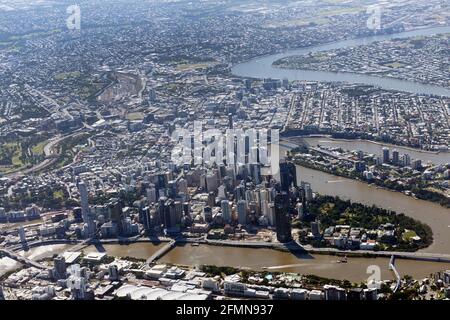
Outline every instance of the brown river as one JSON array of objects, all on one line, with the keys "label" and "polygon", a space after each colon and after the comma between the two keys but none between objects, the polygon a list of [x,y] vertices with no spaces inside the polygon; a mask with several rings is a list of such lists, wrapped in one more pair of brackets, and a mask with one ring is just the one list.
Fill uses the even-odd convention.
[{"label": "brown river", "polygon": [[[368,276],[366,272],[368,265],[379,265],[383,279],[392,279],[393,275],[388,269],[389,260],[385,258],[349,258],[347,263],[337,263],[337,258],[333,256],[321,255],[299,255],[268,249],[258,249],[223,247],[203,245],[196,247],[186,245],[172,250],[158,261],[162,262],[185,265],[198,265],[207,264],[238,267],[260,270],[266,268],[273,271],[290,272],[309,274],[338,279],[346,279],[352,281],[365,281]],[[450,210],[433,203],[414,199],[403,194],[377,188],[358,181],[339,177],[302,167],[298,167],[297,173],[299,181],[303,180],[311,183],[313,190],[322,194],[332,195],[370,205],[375,205],[405,214],[428,224],[434,232],[434,243],[423,251],[428,252],[450,254]],[[128,256],[137,258],[146,259],[159,249],[161,245],[156,245],[149,243],[137,243],[129,245],[105,245],[101,248],[89,247],[84,251],[104,251],[113,256]],[[429,262],[397,259],[396,265],[401,275],[407,274],[419,279],[428,276],[433,272],[450,269],[450,264],[446,263]],[[350,149],[359,149],[374,153],[379,152],[383,146],[371,143],[358,141],[356,142],[346,142],[342,147]],[[68,249],[64,247],[50,247],[50,251],[44,247],[32,249],[28,254],[33,258],[42,258],[45,252],[47,256]],[[418,153],[411,157],[423,156],[423,160],[440,161],[447,160],[447,154]],[[0,275],[6,271],[17,266],[12,260],[5,258],[0,260]],[[281,148],[280,153],[284,154],[286,148]],[[333,140],[333,145],[340,145]],[[321,144],[325,140],[320,138]]]},{"label": "brown river", "polygon": [[[357,258],[349,257],[347,263],[338,263],[338,257],[327,255],[294,254],[270,249],[261,249],[226,247],[206,245],[194,246],[188,244],[175,247],[157,262],[192,266],[207,265],[228,266],[254,270],[264,270],[276,272],[292,272],[302,274],[310,274],[337,279],[345,279],[355,282],[366,281],[368,277],[367,268],[372,265],[380,266],[382,279],[394,279],[394,275],[388,270],[389,258]],[[129,256],[142,259],[146,259],[158,250],[162,246],[149,243],[136,243],[128,245],[104,245],[103,248],[87,247],[84,252],[105,252],[110,255],[119,257]],[[419,279],[426,277],[435,272],[450,269],[450,264],[446,263],[405,260],[396,259],[396,266],[401,275],[407,274]]]}]

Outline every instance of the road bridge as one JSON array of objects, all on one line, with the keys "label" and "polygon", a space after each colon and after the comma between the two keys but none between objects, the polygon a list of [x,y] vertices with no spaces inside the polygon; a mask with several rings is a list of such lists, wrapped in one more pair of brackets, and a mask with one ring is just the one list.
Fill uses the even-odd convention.
[{"label": "road bridge", "polygon": [[45,270],[50,270],[51,268],[47,266],[45,266],[39,263],[29,259],[16,253],[6,249],[1,248],[3,249],[0,249],[0,256],[5,256],[23,264],[30,267],[34,267],[38,269]]},{"label": "road bridge", "polygon": [[160,258],[176,246],[177,240],[172,240],[166,244],[156,252],[150,257],[147,259],[146,263],[149,264],[153,263],[155,261]]}]

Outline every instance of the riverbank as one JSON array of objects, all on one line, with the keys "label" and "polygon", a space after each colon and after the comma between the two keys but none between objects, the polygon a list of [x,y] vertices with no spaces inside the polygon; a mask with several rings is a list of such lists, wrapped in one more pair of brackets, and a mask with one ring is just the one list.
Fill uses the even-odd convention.
[{"label": "riverbank", "polygon": [[[294,160],[292,161],[297,165],[337,176],[355,180],[370,185],[374,185],[378,188],[390,191],[391,192],[401,193],[414,199],[418,199],[441,205],[442,207],[450,209],[450,200],[443,195],[439,193],[433,192],[426,190],[418,190],[414,192],[411,190],[398,190],[387,187],[387,186],[377,182],[377,180],[371,183],[365,180],[358,177],[353,176],[345,172],[337,171],[330,170],[324,167],[315,165],[306,161]],[[409,193],[405,193],[405,191],[409,191]]]},{"label": "riverbank", "polygon": [[357,142],[374,144],[380,146],[394,149],[399,148],[403,149],[403,150],[432,155],[439,155],[448,156],[448,162],[450,162],[450,149],[447,151],[444,150],[440,151],[434,151],[416,148],[399,144],[394,144],[375,140],[363,139],[358,137],[352,138],[339,138],[333,137],[333,134],[315,134],[297,135],[293,136],[289,135],[289,129],[281,133],[282,137],[284,132],[287,135],[286,139],[306,139],[304,140],[322,138],[338,143],[344,142],[351,143]]},{"label": "riverbank", "polygon": [[355,84],[364,84],[387,90],[401,91],[406,92],[423,95],[429,95],[450,97],[450,89],[432,85],[427,85],[405,80],[378,77],[360,74],[355,74],[337,73],[321,71],[297,70],[274,68],[273,62],[286,57],[298,55],[305,55],[316,52],[347,47],[352,47],[384,40],[391,40],[397,38],[404,38],[433,35],[450,32],[450,26],[442,26],[438,27],[425,28],[409,31],[391,34],[385,34],[367,37],[349,39],[320,45],[289,50],[271,55],[267,55],[256,57],[248,61],[233,66],[231,70],[233,75],[240,77],[260,79],[268,78],[285,79],[292,81],[298,80],[303,81],[336,82],[343,82]]}]

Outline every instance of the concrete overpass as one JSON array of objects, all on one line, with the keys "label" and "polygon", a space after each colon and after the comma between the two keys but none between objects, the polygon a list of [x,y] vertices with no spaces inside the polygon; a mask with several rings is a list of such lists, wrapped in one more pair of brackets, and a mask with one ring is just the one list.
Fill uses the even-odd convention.
[{"label": "concrete overpass", "polygon": [[43,270],[50,270],[51,268],[47,266],[45,266],[29,259],[14,252],[10,251],[6,249],[0,249],[0,256],[4,256],[10,258],[27,266],[32,267]]}]

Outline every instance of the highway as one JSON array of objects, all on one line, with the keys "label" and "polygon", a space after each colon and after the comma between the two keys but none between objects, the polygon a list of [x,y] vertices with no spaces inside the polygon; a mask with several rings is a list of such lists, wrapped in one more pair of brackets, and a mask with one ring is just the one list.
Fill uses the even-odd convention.
[{"label": "highway", "polygon": [[30,267],[34,267],[43,270],[49,270],[50,268],[46,266],[39,264],[39,263],[22,256],[17,253],[14,252],[6,249],[0,248],[0,256],[5,256],[17,261],[25,265]]}]

